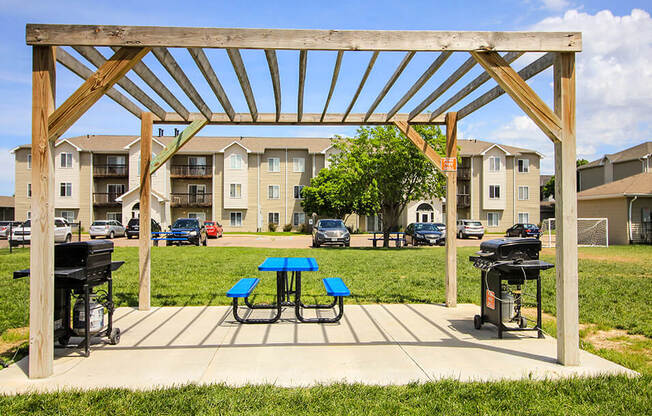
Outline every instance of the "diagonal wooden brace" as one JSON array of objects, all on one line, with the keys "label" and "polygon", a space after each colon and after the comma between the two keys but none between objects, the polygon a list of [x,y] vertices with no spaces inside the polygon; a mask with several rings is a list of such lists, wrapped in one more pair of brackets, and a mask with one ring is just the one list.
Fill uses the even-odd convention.
[{"label": "diagonal wooden brace", "polygon": [[439,171],[443,172],[442,167],[441,156],[422,138],[420,134],[405,121],[393,121],[394,125],[410,140],[414,143],[414,144],[426,157]]},{"label": "diagonal wooden brace", "polygon": [[176,138],[173,142],[169,143],[152,161],[150,167],[150,174],[153,174],[168,160],[205,126],[210,122],[206,119],[197,120],[188,125]]}]

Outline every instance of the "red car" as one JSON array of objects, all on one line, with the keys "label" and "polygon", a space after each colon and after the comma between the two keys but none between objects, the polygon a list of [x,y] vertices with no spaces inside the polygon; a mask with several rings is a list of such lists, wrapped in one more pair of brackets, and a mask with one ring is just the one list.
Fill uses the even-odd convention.
[{"label": "red car", "polygon": [[207,237],[212,238],[218,238],[222,237],[223,232],[223,228],[222,227],[219,223],[212,221],[205,221],[204,223],[207,235]]}]

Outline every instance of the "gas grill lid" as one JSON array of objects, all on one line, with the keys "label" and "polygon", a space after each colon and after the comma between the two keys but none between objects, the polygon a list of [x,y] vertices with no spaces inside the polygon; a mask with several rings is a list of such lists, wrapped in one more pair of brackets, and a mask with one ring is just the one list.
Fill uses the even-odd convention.
[{"label": "gas grill lid", "polygon": [[78,267],[100,267],[110,265],[111,261],[111,257],[113,250],[113,242],[106,240],[99,240],[97,241],[88,241],[60,244],[55,246],[55,268]]},{"label": "gas grill lid", "polygon": [[486,241],[480,244],[481,251],[476,253],[488,260],[496,261],[513,260],[521,259],[524,260],[538,260],[541,249],[541,241],[534,238],[500,238]]}]

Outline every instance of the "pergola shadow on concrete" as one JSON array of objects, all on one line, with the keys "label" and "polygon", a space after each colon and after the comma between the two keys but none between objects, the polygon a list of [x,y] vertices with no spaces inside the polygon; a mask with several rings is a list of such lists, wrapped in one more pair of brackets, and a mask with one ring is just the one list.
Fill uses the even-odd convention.
[{"label": "pergola shadow on concrete", "polygon": [[[206,125],[395,125],[441,171],[457,156],[457,122],[505,93],[511,98],[554,143],[555,151],[557,247],[557,362],[566,365],[579,365],[579,348],[575,155],[575,53],[581,51],[581,34],[573,32],[483,32],[310,30],[153,27],[27,24],[26,39],[33,51],[32,156],[32,235],[31,248],[29,378],[43,378],[53,374],[54,242],[54,142],[105,94],[141,120],[140,208],[141,234],[139,253],[139,310],[150,310],[150,209],[151,175],[168,160]],[[303,113],[303,105],[308,55],[322,51],[338,51],[324,108],[321,113]],[[329,104],[339,77],[343,54],[371,51],[371,57],[344,114],[329,112]],[[275,113],[259,113],[240,49],[264,50],[275,97]],[[405,52],[404,57],[366,112],[357,114],[352,111],[381,52]],[[376,109],[417,52],[440,52],[431,64],[388,113],[377,113]],[[248,113],[236,113],[204,49],[224,49],[229,57],[247,103]],[[299,83],[296,95],[297,113],[283,113],[277,50],[298,50]],[[221,113],[209,107],[168,48],[185,48],[222,106]],[[399,112],[454,53],[469,53],[470,57],[407,114]],[[55,107],[55,65],[57,61],[86,81],[60,107]],[[446,306],[456,307],[456,235],[449,231],[446,240]],[[141,59],[151,52],[199,112],[190,112]],[[554,112],[524,81],[554,65]],[[153,123],[187,124],[186,128],[152,160],[151,155]],[[442,158],[411,126],[421,124],[446,125],[446,159]],[[485,70],[432,112],[423,112],[477,64]],[[169,113],[125,75],[132,70],[174,111]],[[447,184],[446,199],[448,207],[457,207],[456,170],[446,168]],[[455,112],[450,109],[491,79],[499,84]],[[544,54],[517,72],[509,65],[527,52]],[[98,68],[94,72],[66,51],[68,46]],[[446,209],[447,230],[456,229],[456,209]],[[110,47],[115,53],[109,58],[104,57],[97,47]],[[145,109],[114,88],[116,83]]]}]

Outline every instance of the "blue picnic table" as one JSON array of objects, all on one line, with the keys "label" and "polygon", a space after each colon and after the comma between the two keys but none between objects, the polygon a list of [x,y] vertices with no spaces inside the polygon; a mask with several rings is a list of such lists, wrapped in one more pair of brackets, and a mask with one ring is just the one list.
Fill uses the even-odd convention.
[{"label": "blue picnic table", "polygon": [[[400,247],[406,245],[405,232],[389,232],[389,241],[396,241],[396,247]],[[373,232],[373,238],[369,238],[369,240],[373,241],[373,247],[376,248],[377,246],[377,241],[384,241],[384,232]],[[376,235],[379,234],[379,237]]]}]

